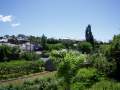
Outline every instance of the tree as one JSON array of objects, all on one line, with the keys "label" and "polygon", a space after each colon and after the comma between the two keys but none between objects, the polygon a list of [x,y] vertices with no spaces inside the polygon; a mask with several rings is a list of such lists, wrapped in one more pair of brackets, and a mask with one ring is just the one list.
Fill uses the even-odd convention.
[{"label": "tree", "polygon": [[94,38],[91,31],[91,25],[88,25],[86,29],[85,36],[86,37],[86,41],[91,43],[94,48]]},{"label": "tree", "polygon": [[46,49],[47,45],[47,37],[43,34],[41,38],[41,44],[44,49]]},{"label": "tree", "polygon": [[48,50],[51,50],[49,51],[54,50],[58,50],[66,48],[65,47],[62,43],[59,43],[55,44],[47,44]]},{"label": "tree", "polygon": [[20,51],[19,47],[12,47],[5,45],[1,45],[0,48],[0,61],[5,61],[12,60],[19,59]]},{"label": "tree", "polygon": [[58,77],[62,78],[64,83],[65,89],[66,90],[70,90],[71,88],[71,84],[74,83],[74,78],[76,75],[79,69],[80,64],[83,63],[84,59],[85,61],[85,57],[84,56],[79,54],[80,53],[72,52],[67,52],[65,56],[59,65],[58,72]]},{"label": "tree", "polygon": [[28,37],[28,40],[32,43],[36,44],[40,44],[41,40],[41,37],[36,37],[31,35],[31,36]]},{"label": "tree", "polygon": [[111,48],[109,49],[108,56],[109,58],[108,59],[116,62],[115,78],[116,76],[117,80],[120,80],[120,76],[119,78],[120,74],[120,33],[119,35],[115,35],[113,39],[111,44]]},{"label": "tree", "polygon": [[9,47],[5,45],[1,45],[0,48],[0,61],[3,61],[8,60],[8,59],[11,54],[11,47]]},{"label": "tree", "polygon": [[92,51],[92,47],[91,43],[87,42],[83,42],[85,41],[81,42],[78,44],[78,50],[82,52],[83,53],[87,53],[87,54],[91,52]]},{"label": "tree", "polygon": [[19,34],[18,33],[17,38],[25,38],[27,37],[23,34]]},{"label": "tree", "polygon": [[72,40],[68,39],[63,39],[62,41],[61,39],[62,44],[68,49],[71,49],[73,46],[74,42]]}]

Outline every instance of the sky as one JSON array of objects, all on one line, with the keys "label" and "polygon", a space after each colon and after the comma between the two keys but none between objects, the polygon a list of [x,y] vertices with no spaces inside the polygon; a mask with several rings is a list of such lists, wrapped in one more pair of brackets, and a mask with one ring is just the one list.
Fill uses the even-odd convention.
[{"label": "sky", "polygon": [[20,34],[31,35],[40,36],[44,33],[47,37],[62,38],[67,38],[81,40],[85,39],[85,30],[88,24],[90,24],[92,28],[92,32],[96,40],[100,40],[105,41],[111,40],[114,35],[120,33],[120,0],[0,0],[0,35],[4,35],[8,34],[11,35],[16,34],[14,35]]}]

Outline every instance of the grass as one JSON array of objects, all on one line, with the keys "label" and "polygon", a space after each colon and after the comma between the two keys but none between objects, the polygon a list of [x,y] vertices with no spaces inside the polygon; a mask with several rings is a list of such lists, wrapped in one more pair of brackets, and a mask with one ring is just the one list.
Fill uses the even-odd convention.
[{"label": "grass", "polygon": [[30,81],[41,78],[54,77],[54,76],[56,73],[56,71],[52,72],[49,72],[45,71],[43,72],[37,73],[23,76],[23,77],[18,78],[14,80],[7,81],[3,82],[0,82],[0,86],[6,86],[10,84],[13,85],[18,86],[16,85],[21,85],[26,81]]},{"label": "grass", "polygon": [[93,85],[91,88],[85,90],[120,90],[120,83],[110,80],[104,80],[102,81],[101,81]]},{"label": "grass", "polygon": [[7,80],[7,79],[20,77],[25,75],[33,73],[42,72],[44,70],[43,63],[44,62],[38,61],[31,61],[19,60],[21,61],[16,60],[15,61],[5,62],[0,63],[0,80]]}]

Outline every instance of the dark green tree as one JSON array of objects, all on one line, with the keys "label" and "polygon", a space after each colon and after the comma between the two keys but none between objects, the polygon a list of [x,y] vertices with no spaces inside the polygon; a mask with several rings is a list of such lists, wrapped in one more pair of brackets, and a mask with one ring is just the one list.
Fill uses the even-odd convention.
[{"label": "dark green tree", "polygon": [[89,24],[86,29],[85,33],[86,41],[92,44],[93,48],[94,46],[94,38],[92,34],[91,27],[91,25]]}]

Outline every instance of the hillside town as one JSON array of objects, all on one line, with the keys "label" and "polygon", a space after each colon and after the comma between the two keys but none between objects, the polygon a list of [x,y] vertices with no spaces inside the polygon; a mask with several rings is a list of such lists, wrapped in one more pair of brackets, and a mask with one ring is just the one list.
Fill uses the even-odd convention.
[{"label": "hillside town", "polygon": [[41,45],[39,44],[33,44],[29,41],[31,40],[27,40],[29,39],[25,36],[23,35],[20,36],[19,34],[19,36],[15,38],[11,36],[5,37],[7,36],[1,37],[0,38],[0,44],[5,45],[7,45],[11,47],[17,46],[18,47],[22,50],[29,51],[40,51],[40,53],[43,49]]}]

